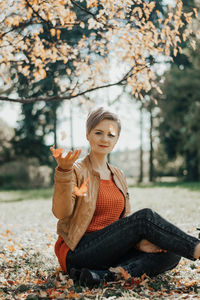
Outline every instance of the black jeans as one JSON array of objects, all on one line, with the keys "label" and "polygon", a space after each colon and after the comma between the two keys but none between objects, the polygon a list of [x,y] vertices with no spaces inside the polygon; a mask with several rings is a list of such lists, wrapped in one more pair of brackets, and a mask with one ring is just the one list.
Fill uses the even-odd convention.
[{"label": "black jeans", "polygon": [[[67,267],[69,274],[72,267],[77,269],[86,268],[97,270],[107,270],[111,267],[120,266],[129,272],[134,277],[140,276],[145,273],[149,276],[154,276],[164,272],[173,268],[177,265],[182,256],[194,261],[193,255],[195,246],[200,242],[198,239],[187,234],[163,218],[158,214],[150,209],[146,208],[136,212],[129,216],[121,219],[98,231],[86,234],[80,241],[74,251],[69,250],[67,257]],[[146,253],[135,249],[134,247],[141,239],[145,239],[162,248],[168,251],[165,253]]]}]

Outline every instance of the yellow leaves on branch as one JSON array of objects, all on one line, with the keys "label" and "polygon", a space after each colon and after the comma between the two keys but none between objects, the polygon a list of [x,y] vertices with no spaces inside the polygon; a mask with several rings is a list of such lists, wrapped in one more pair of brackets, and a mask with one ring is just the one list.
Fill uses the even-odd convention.
[{"label": "yellow leaves on branch", "polygon": [[[193,10],[192,12],[186,13],[184,13],[184,16],[187,23],[190,24],[192,22]],[[195,10],[194,11],[195,13]]]},{"label": "yellow leaves on branch", "polygon": [[51,35],[54,37],[56,35],[56,31],[53,27],[51,30],[50,28]]},{"label": "yellow leaves on branch", "polygon": [[62,31],[58,29],[57,31],[55,28],[51,28],[50,30],[52,37],[57,36],[57,39],[60,39],[61,32]]},{"label": "yellow leaves on branch", "polygon": [[26,17],[28,20],[32,17],[33,11],[31,7],[28,7]]},{"label": "yellow leaves on branch", "polygon": [[98,2],[100,1],[96,0],[87,0],[87,8],[96,7],[98,7]]},{"label": "yellow leaves on branch", "polygon": [[40,66],[37,71],[33,73],[33,75],[37,81],[44,79],[46,76],[46,71],[41,67],[43,66]]},{"label": "yellow leaves on branch", "polygon": [[[115,81],[117,75],[109,81],[109,60],[114,60],[122,77],[129,69],[133,68],[126,81],[134,94],[142,97],[141,90],[148,91],[152,88],[154,80],[154,72],[147,63],[147,57],[151,55],[156,58],[162,55],[169,57],[172,53],[175,57],[180,49],[180,43],[190,38],[191,30],[183,27],[185,23],[192,24],[193,16],[197,16],[197,10],[193,8],[192,12],[182,13],[182,1],[177,0],[175,8],[169,8],[167,18],[157,10],[160,26],[159,30],[151,21],[150,17],[155,8],[155,1],[134,1],[135,7],[131,8],[133,1],[129,0],[86,0],[87,9],[91,14],[86,15],[84,19],[76,13],[78,9],[70,0],[28,0],[29,6],[25,0],[13,0],[14,7],[5,9],[7,1],[2,0],[0,5],[4,11],[5,17],[0,26],[0,32],[6,33],[0,39],[1,52],[0,56],[1,64],[16,61],[19,71],[32,80],[40,80],[45,78],[48,64],[59,61],[73,65],[73,71],[66,65],[66,79],[73,74],[74,80],[78,82],[76,91],[84,90]],[[69,31],[65,34],[70,35],[75,25],[78,31],[83,33],[76,45],[67,44],[66,40],[62,40],[61,31]],[[49,30],[44,39],[45,22],[47,22]],[[17,30],[21,24],[32,23]],[[195,41],[191,39],[191,46],[195,49]],[[34,66],[34,71],[30,72],[29,64]],[[91,32],[84,35],[84,29],[89,29]],[[30,52],[27,60],[26,51]]]},{"label": "yellow leaves on branch", "polygon": [[196,18],[198,17],[197,10],[197,8],[193,8],[194,13]]},{"label": "yellow leaves on branch", "polygon": [[66,71],[68,76],[72,75],[71,74],[71,69],[67,68]]}]

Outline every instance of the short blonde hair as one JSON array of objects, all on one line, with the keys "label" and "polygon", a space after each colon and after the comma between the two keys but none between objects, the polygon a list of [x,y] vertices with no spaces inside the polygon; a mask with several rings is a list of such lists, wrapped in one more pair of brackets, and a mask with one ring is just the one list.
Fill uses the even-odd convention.
[{"label": "short blonde hair", "polygon": [[120,135],[121,129],[121,123],[119,117],[114,113],[110,111],[106,110],[102,107],[101,107],[94,110],[89,113],[87,118],[86,125],[87,133],[89,134],[93,128],[95,128],[97,124],[101,122],[101,121],[106,119],[107,120],[111,120],[117,122],[118,128],[118,136]]}]

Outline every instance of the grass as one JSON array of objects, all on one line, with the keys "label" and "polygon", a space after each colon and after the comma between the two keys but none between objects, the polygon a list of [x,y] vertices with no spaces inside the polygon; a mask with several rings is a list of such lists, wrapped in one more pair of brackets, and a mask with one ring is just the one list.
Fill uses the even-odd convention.
[{"label": "grass", "polygon": [[[200,285],[199,281],[200,271],[200,265],[199,261],[190,261],[183,258],[177,267],[170,271],[153,278],[131,278],[131,280],[123,280],[105,285],[98,289],[91,290],[74,284],[68,276],[63,274],[59,268],[58,262],[54,253],[54,245],[57,238],[56,229],[56,225],[57,221],[51,212],[51,200],[54,189],[51,188],[47,189],[15,190],[0,190],[0,277],[3,283],[2,288],[0,285],[0,299],[77,299],[94,299],[98,300],[107,299],[150,299],[154,300],[163,299],[169,300],[174,299],[200,299]],[[129,188],[132,211],[136,211],[145,207],[149,207],[156,211],[168,220],[187,232],[197,237],[198,233],[196,228],[200,226],[200,208],[199,204],[200,194],[200,183],[189,183],[181,182],[165,183],[160,183],[136,185]]]},{"label": "grass", "polygon": [[16,190],[9,190],[11,191],[5,190],[0,190],[0,202],[11,202],[27,200],[32,200],[45,199],[49,200],[52,196],[53,192],[53,188],[42,188],[38,189]]},{"label": "grass", "polygon": [[187,189],[193,191],[200,191],[200,182],[188,182],[180,181],[176,181],[174,182],[159,182],[145,183],[129,185],[129,187],[146,188],[157,188],[161,187],[168,188],[173,188],[177,187]]},{"label": "grass", "polygon": [[[36,189],[22,189],[10,190],[0,189],[0,202],[11,202],[27,200],[49,199],[53,198],[52,197],[53,192],[53,188],[40,188]],[[130,184],[129,187],[130,190],[135,188],[140,189],[145,189],[166,188],[179,188],[186,189],[190,191],[200,191],[200,182],[189,182],[178,181],[174,182],[156,182],[152,183]]]}]

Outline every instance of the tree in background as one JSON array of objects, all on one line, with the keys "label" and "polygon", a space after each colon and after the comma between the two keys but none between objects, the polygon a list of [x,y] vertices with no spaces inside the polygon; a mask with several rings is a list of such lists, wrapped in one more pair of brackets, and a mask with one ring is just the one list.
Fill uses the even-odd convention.
[{"label": "tree in background", "polygon": [[161,122],[159,127],[161,142],[163,143],[169,159],[175,159],[179,153],[183,157],[186,165],[182,167],[186,169],[186,178],[189,180],[200,180],[200,147],[199,149],[200,141],[200,105],[199,101],[200,97],[199,85],[200,79],[200,64],[199,45],[197,52],[191,51],[191,59],[192,65],[183,69],[178,68],[177,66],[173,66],[166,76],[163,91],[163,95],[159,102],[159,106],[161,110],[160,117]]},{"label": "tree in background", "polygon": [[[0,6],[2,14],[0,26],[1,31],[0,42],[1,55],[0,60],[5,69],[15,63],[16,73],[12,74],[12,79],[17,83],[19,71],[25,76],[30,85],[48,77],[49,65],[53,62],[60,62],[64,64],[70,63],[75,68],[64,68],[65,76],[70,75],[71,80],[63,81],[62,77],[57,77],[57,84],[60,88],[56,95],[46,94],[42,89],[39,97],[33,94],[21,96],[0,97],[3,100],[27,103],[42,100],[48,101],[70,99],[101,88],[116,85],[129,85],[135,97],[141,96],[142,91],[149,92],[152,87],[156,87],[153,64],[162,55],[169,57],[172,47],[174,55],[178,53],[181,41],[190,35],[191,31],[183,31],[180,35],[180,31],[186,22],[190,24],[195,11],[183,14],[182,7],[182,1],[177,0],[174,8],[165,6],[165,15],[156,9],[156,2],[152,1],[131,0],[119,1],[98,1],[94,0],[80,1],[55,0],[47,1],[35,0],[9,1],[9,8],[6,0],[2,0]],[[82,28],[83,31],[76,48],[69,40],[63,39],[63,31],[67,31],[67,36],[70,36],[74,28]],[[110,82],[107,72],[114,60],[118,73]],[[154,24],[151,20],[151,16],[157,12],[157,20]],[[84,33],[87,29],[91,30],[88,36]],[[160,28],[156,27],[159,22]]]},{"label": "tree in background", "polygon": [[1,140],[0,147],[0,165],[1,165],[6,162],[10,160],[11,159],[13,155],[13,151],[12,146],[10,142],[14,134],[14,129],[10,127],[1,119],[0,120],[0,142]]},{"label": "tree in background", "polygon": [[[200,152],[199,148],[200,138],[200,107],[199,103],[200,95],[199,89],[200,75],[200,56],[199,52],[200,46],[198,33],[195,38],[195,43],[192,47],[188,47],[185,49],[184,54],[187,59],[181,60],[180,58],[176,65],[171,66],[171,68],[166,74],[163,86],[163,95],[159,100],[159,106],[161,110],[160,115],[160,126],[159,128],[161,141],[163,144],[169,159],[175,159],[180,154],[184,160],[184,164],[182,167],[182,171],[187,180],[200,180]],[[192,26],[199,27],[199,20],[195,21]]]},{"label": "tree in background", "polygon": [[[49,155],[49,146],[46,145],[46,139],[51,132],[54,136],[54,144],[57,145],[57,110],[62,103],[56,100],[45,104],[45,102],[39,103],[28,103],[22,104],[21,119],[18,123],[18,126],[15,131],[15,135],[12,141],[15,151],[16,156],[22,154],[27,156],[25,157],[37,157],[42,164],[46,164],[51,162]],[[33,97],[38,98],[42,95],[47,97],[49,96],[56,97],[58,94],[63,92],[63,87],[65,87],[67,82],[72,82],[71,71],[75,68],[70,61],[63,62],[59,60],[57,61],[49,61],[47,67],[46,76],[36,81],[34,79],[34,73],[32,73],[28,76],[22,72],[22,67],[16,75],[16,63],[11,63],[10,67],[12,75],[11,79],[14,80],[17,75],[18,80],[15,86],[16,92],[20,97],[25,98]],[[75,26],[71,29],[70,36],[67,29],[63,28],[60,33],[59,40],[60,40],[69,44],[76,48],[83,34],[83,28]],[[57,36],[49,37],[49,29],[46,23],[41,23],[42,29],[39,38],[46,41],[47,44],[51,39],[58,40]],[[31,60],[32,53],[29,48],[24,51],[29,63],[24,62],[23,65],[25,67],[29,66],[30,70],[34,70],[34,65]],[[84,20],[85,18],[82,11],[76,11],[77,15]],[[85,35],[89,35],[90,30],[84,29]],[[62,80],[62,85],[58,85],[58,79]]]},{"label": "tree in background", "polygon": [[[176,59],[175,57],[175,64],[171,65],[170,70],[166,72],[164,76],[165,78],[162,86],[163,94],[162,96],[157,95],[158,103],[160,110],[159,116],[160,120],[159,130],[160,140],[167,155],[167,158],[173,161],[179,157],[183,157],[183,163],[178,173],[184,175],[186,179],[196,181],[200,180],[200,152],[199,148],[200,138],[200,107],[199,103],[200,95],[199,89],[200,75],[200,56],[199,51],[200,47],[199,38],[199,33],[193,36],[192,47],[186,43],[182,54]],[[196,19],[189,27],[199,28],[199,19]],[[185,10],[193,4],[193,1],[185,1]],[[196,6],[198,12],[200,7]],[[193,28],[188,28],[194,32]]]},{"label": "tree in background", "polygon": [[[45,137],[51,132],[56,133],[56,111],[59,105],[57,101],[73,98],[103,87],[118,85],[128,85],[133,96],[143,98],[142,94],[148,93],[156,85],[153,65],[162,54],[169,59],[171,48],[176,56],[180,48],[181,40],[190,36],[191,32],[182,30],[185,22],[190,23],[195,12],[182,13],[182,1],[177,1],[175,7],[162,6],[158,3],[153,1],[97,1],[93,0],[81,1],[68,1],[64,0],[46,1],[35,0],[11,1],[9,7],[5,0],[0,4],[2,15],[0,43],[1,55],[0,60],[3,72],[9,69],[11,77],[5,80],[15,83],[15,87],[10,96],[1,96],[0,100],[17,101],[30,106],[21,108],[24,117],[20,122],[20,126],[17,130],[14,142],[16,153],[25,153],[39,157],[42,163],[45,163]],[[107,73],[113,62],[117,65],[118,74],[110,80]],[[39,101],[46,101],[45,105],[38,106],[30,104]]]}]

